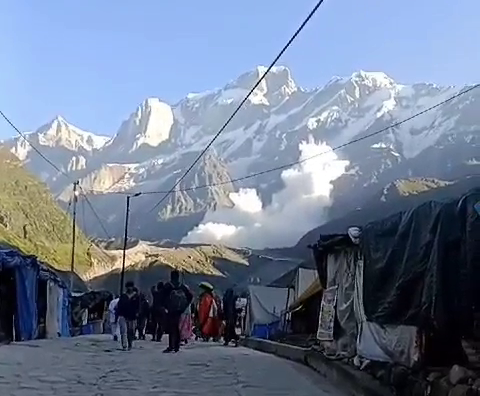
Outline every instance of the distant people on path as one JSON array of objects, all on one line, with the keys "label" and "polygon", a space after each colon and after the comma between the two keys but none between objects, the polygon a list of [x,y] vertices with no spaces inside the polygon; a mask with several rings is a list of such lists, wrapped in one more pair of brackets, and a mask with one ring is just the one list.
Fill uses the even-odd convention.
[{"label": "distant people on path", "polygon": [[157,282],[156,288],[152,286],[152,305],[151,309],[152,331],[152,341],[161,342],[165,329],[165,310],[163,301],[164,299],[164,282]]},{"label": "distant people on path", "polygon": [[180,330],[180,339],[182,343],[188,344],[189,340],[191,339],[193,334],[192,331],[192,303],[190,303],[186,309],[182,314],[180,318],[180,324],[179,322]]},{"label": "distant people on path", "polygon": [[213,293],[213,288],[207,286],[204,282],[201,286],[203,290],[202,294],[200,295],[198,307],[198,323],[200,334],[204,341],[209,341],[211,338],[216,339],[220,336],[220,328],[219,307]]},{"label": "distant people on path", "polygon": [[119,334],[117,322],[116,311],[119,300],[119,296],[117,295],[110,303],[108,307],[109,320],[111,333],[114,341],[118,341],[118,336]]},{"label": "distant people on path", "polygon": [[172,270],[170,276],[170,282],[164,286],[163,301],[166,317],[167,326],[169,337],[169,346],[164,351],[164,353],[178,352],[180,348],[180,320],[181,316],[189,305],[192,303],[193,296],[189,289],[180,282],[180,273],[176,270]]},{"label": "distant people on path", "polygon": [[147,299],[144,293],[139,293],[139,313],[137,323],[138,340],[146,340],[145,334],[146,326],[149,315],[150,307]]},{"label": "distant people on path", "polygon": [[238,326],[241,330],[241,334],[244,335],[245,333],[246,317],[247,295],[246,293],[242,293],[240,297],[237,299],[236,303],[236,307],[238,311]]},{"label": "distant people on path", "polygon": [[133,342],[135,337],[136,323],[139,313],[139,309],[140,305],[139,301],[139,297],[133,282],[130,281],[125,284],[126,292],[121,295],[116,310],[121,339],[122,347],[125,350],[132,350]]},{"label": "distant people on path", "polygon": [[239,338],[237,334],[236,334],[237,314],[238,313],[236,305],[237,296],[234,293],[233,289],[229,288],[226,291],[223,297],[223,317],[225,321],[224,338],[224,345],[228,346],[231,341],[235,341],[235,346],[238,346],[238,342]]}]

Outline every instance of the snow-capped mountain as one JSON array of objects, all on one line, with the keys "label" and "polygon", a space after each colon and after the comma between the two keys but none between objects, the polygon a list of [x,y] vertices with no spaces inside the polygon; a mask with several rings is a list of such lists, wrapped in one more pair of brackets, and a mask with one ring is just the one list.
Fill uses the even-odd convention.
[{"label": "snow-capped mountain", "polygon": [[[309,89],[298,87],[287,67],[276,67],[271,71],[216,141],[207,157],[180,186],[192,190],[176,193],[159,208],[154,216],[147,211],[163,194],[146,194],[132,202],[132,212],[137,220],[132,225],[132,233],[146,239],[179,238],[202,218],[205,211],[219,205],[229,205],[228,194],[234,188],[255,187],[265,202],[269,202],[273,194],[282,188],[281,170],[232,184],[230,180],[267,169],[281,166],[298,160],[300,143],[312,137],[334,147],[356,140],[403,120],[458,93],[466,87],[442,86],[428,83],[400,84],[382,72],[356,72],[346,78],[334,77],[325,86]],[[220,88],[205,92],[189,94],[178,103],[170,105],[156,98],[146,99],[121,125],[116,135],[110,139],[82,131],[59,118],[27,136],[29,140],[62,169],[80,180],[84,190],[95,190],[94,201],[104,219],[110,223],[111,233],[121,234],[124,212],[124,196],[111,194],[120,191],[167,191],[222,126],[264,71],[265,67],[257,67]],[[468,93],[412,120],[369,138],[341,148],[337,153],[340,158],[350,161],[347,172],[334,182],[332,216],[353,207],[396,179],[410,177],[426,177],[448,179],[479,172],[480,156],[480,89]],[[17,156],[26,162],[27,166],[50,185],[53,192],[66,201],[71,190],[68,179],[61,178],[20,139],[5,142]],[[222,181],[218,187],[194,190],[199,186],[212,182]],[[175,236],[171,237],[172,221],[176,221]],[[169,234],[158,235],[168,228]]]}]

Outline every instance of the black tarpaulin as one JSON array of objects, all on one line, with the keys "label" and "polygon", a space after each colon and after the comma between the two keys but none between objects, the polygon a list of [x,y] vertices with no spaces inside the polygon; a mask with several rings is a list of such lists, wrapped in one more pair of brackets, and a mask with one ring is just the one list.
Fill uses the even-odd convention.
[{"label": "black tarpaulin", "polygon": [[361,246],[364,256],[364,287],[363,291],[365,311],[368,320],[382,324],[395,324],[442,327],[446,322],[453,323],[463,332],[471,325],[473,312],[480,309],[480,293],[474,289],[480,284],[480,216],[475,206],[480,202],[480,188],[476,188],[458,199],[449,202],[435,201],[428,202],[418,207],[369,224],[363,229]]}]

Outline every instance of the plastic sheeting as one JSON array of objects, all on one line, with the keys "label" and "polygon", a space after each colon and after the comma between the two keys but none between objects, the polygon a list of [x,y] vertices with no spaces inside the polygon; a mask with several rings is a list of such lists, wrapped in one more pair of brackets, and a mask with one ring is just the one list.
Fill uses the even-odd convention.
[{"label": "plastic sheeting", "polygon": [[314,282],[318,277],[318,273],[316,269],[299,268],[296,278],[295,287],[295,292],[294,296],[295,300],[299,298]]},{"label": "plastic sheeting", "polygon": [[448,202],[428,202],[409,211],[399,213],[384,220],[371,223],[364,228],[362,238],[362,246],[365,262],[363,291],[365,312],[368,320],[380,324],[408,325],[421,327],[434,322],[438,328],[453,326],[464,333],[471,328],[473,311],[480,311],[480,293],[474,293],[480,281],[480,216],[474,208],[480,200],[480,189],[476,188],[457,200]]},{"label": "plastic sheeting", "polygon": [[61,326],[60,328],[62,337],[67,337],[71,335],[70,330],[70,320],[71,316],[70,313],[71,309],[70,305],[69,294],[67,290],[66,289],[62,289],[62,299],[61,322]]},{"label": "plastic sheeting", "polygon": [[59,321],[58,319],[61,314],[59,311],[59,306],[58,302],[59,298],[59,289],[57,285],[52,281],[48,281],[47,286],[47,302],[46,325],[46,338],[58,338],[60,331]]},{"label": "plastic sheeting", "polygon": [[263,286],[248,286],[249,295],[247,311],[247,335],[254,335],[252,333],[255,327],[263,327],[281,322],[281,315],[288,305],[289,293],[287,288],[279,288]]},{"label": "plastic sheeting", "polygon": [[358,257],[358,249],[354,248],[346,248],[341,250],[331,252],[327,257],[327,282],[326,289],[331,287],[338,286],[336,305],[336,324],[334,332],[334,336],[335,340],[329,348],[332,352],[339,356],[354,356],[356,350],[357,328],[357,321],[355,315],[354,305],[355,287],[355,277],[356,261]]},{"label": "plastic sheeting", "polygon": [[417,337],[418,331],[416,327],[410,326],[381,325],[367,321],[364,311],[363,302],[363,275],[364,267],[363,260],[358,260],[355,272],[355,297],[354,301],[355,315],[359,324],[357,344],[357,354],[362,357],[370,360],[400,364],[411,367],[418,361],[419,355],[419,350],[417,342]]},{"label": "plastic sheeting", "polygon": [[20,264],[15,266],[16,304],[17,302],[17,308],[15,318],[16,337],[17,341],[31,340],[35,338],[37,334],[37,326],[38,322],[37,313],[37,305],[36,301],[37,297],[37,280],[39,273],[39,267],[31,264],[33,263],[25,261],[25,265]]},{"label": "plastic sheeting", "polygon": [[[69,306],[68,291],[65,284],[49,266],[41,262],[34,256],[27,256],[15,250],[0,250],[0,271],[3,269],[13,269],[15,277],[16,292],[15,337],[17,341],[30,340],[36,338],[38,325],[37,302],[38,279],[44,279],[55,284],[58,288],[63,290],[62,315],[63,328],[68,332],[60,331],[62,335],[69,336],[69,325],[65,321],[69,320],[68,312]],[[57,322],[57,316],[54,315],[51,323]],[[58,304],[58,300],[52,302],[56,307]]]}]

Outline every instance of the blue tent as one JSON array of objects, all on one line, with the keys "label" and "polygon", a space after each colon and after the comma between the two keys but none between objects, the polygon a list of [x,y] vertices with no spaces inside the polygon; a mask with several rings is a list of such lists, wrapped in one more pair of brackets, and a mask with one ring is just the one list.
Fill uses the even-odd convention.
[{"label": "blue tent", "polygon": [[15,278],[16,300],[15,325],[17,340],[30,340],[36,338],[38,326],[37,301],[38,281],[41,279],[50,281],[62,289],[61,299],[58,303],[58,311],[60,335],[65,336],[70,335],[68,315],[69,304],[69,292],[64,282],[46,265],[41,262],[34,256],[25,255],[15,250],[0,250],[0,271],[12,269]]}]

